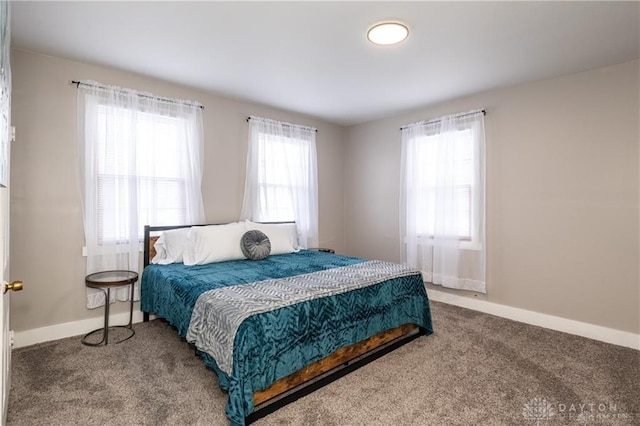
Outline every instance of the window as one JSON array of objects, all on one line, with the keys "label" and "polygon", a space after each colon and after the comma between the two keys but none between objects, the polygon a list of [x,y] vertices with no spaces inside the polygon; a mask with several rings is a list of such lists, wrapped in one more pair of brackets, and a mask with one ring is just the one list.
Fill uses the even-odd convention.
[{"label": "window", "polygon": [[[472,231],[475,227],[473,211],[474,199],[477,195],[477,185],[474,181],[476,174],[476,165],[474,161],[473,135],[470,129],[453,131],[445,137],[453,147],[447,155],[452,155],[450,176],[438,178],[438,174],[447,173],[437,164],[444,154],[438,151],[438,142],[441,135],[434,135],[417,137],[410,142],[415,144],[416,157],[411,160],[417,162],[419,171],[417,175],[416,190],[421,193],[419,210],[425,213],[418,222],[418,230],[419,234],[433,238],[438,227],[443,235],[468,240],[472,240]],[[450,220],[440,224],[436,224],[436,217],[437,199],[446,197],[450,195],[452,199],[442,202],[450,202],[455,215]],[[451,186],[447,187],[448,182]]]},{"label": "window", "polygon": [[316,162],[315,129],[252,116],[250,122],[245,191],[241,218],[264,222],[295,221],[298,229],[299,244],[305,247],[314,247],[318,245],[317,169]]},{"label": "window", "polygon": [[421,270],[426,281],[452,288],[486,292],[485,269],[484,118],[484,112],[477,112],[443,117],[439,119],[407,126],[402,129],[402,149],[401,236],[403,261],[411,266]]},{"label": "window", "polygon": [[[78,157],[87,263],[87,274],[99,271],[121,269],[138,271],[140,246],[144,225],[165,225],[196,224],[204,222],[204,212],[201,193],[203,136],[201,106],[192,102],[159,98],[150,94],[89,81],[78,83]],[[87,288],[87,307],[91,309],[104,304],[104,293]],[[118,300],[128,300],[130,289],[124,288],[116,290]]]},{"label": "window", "polygon": [[309,152],[311,146],[304,141],[291,138],[280,138],[264,133],[261,138],[263,146],[261,159],[258,172],[259,208],[255,219],[263,222],[296,221],[296,215],[294,205],[294,194],[309,192],[309,181],[304,178],[303,171],[309,169],[309,163],[311,156]]},{"label": "window", "polygon": [[[131,234],[130,226],[136,226],[138,238],[142,240],[144,224],[163,225],[177,225],[189,223],[187,200],[188,176],[178,159],[186,157],[188,145],[183,143],[179,134],[186,124],[185,118],[165,116],[158,114],[130,111],[125,109],[111,108],[104,105],[98,107],[97,128],[98,141],[97,178],[97,238],[100,243],[120,241]],[[134,223],[117,212],[122,207],[120,199],[136,198],[135,205],[138,219]],[[132,138],[122,136],[132,134]]]}]

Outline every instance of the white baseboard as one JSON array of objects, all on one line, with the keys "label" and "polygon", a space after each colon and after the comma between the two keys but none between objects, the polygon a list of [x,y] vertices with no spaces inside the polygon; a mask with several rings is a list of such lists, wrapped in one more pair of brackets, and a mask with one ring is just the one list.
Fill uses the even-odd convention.
[{"label": "white baseboard", "polygon": [[427,290],[430,300],[441,302],[462,307],[529,324],[567,333],[630,348],[640,350],[640,335],[632,333],[572,320],[522,309],[443,292],[429,288]]},{"label": "white baseboard", "polygon": [[[429,297],[432,300],[462,307],[521,322],[609,343],[634,349],[640,350],[640,335],[586,323],[499,304],[451,294],[432,289],[427,289]],[[29,346],[35,344],[75,336],[79,336],[103,326],[103,316],[96,318],[54,325],[30,330],[14,332],[14,348]],[[126,324],[128,320],[128,312],[110,315],[110,325]],[[133,323],[143,322],[143,313],[138,311],[133,314]]]},{"label": "white baseboard", "polygon": [[[35,329],[14,332],[14,343],[13,348],[25,347],[39,343],[70,337],[83,335],[95,329],[103,327],[104,323],[104,316],[100,317],[48,326]],[[129,311],[117,314],[110,315],[109,322],[110,326],[128,324],[129,318]],[[143,313],[140,311],[134,311],[133,316],[133,322],[138,323],[143,321]],[[151,319],[155,318],[152,314]]]}]

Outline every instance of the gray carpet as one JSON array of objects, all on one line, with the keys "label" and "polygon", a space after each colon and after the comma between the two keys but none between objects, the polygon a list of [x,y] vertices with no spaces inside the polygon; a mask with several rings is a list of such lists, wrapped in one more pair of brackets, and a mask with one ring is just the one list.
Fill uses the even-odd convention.
[{"label": "gray carpet", "polygon": [[[432,303],[435,335],[420,338],[319,390],[258,421],[256,425],[523,425],[591,424],[640,425],[640,352],[515,322],[444,304]],[[227,425],[224,410],[226,398],[217,386],[215,376],[166,323],[158,320],[135,325],[136,334],[131,340],[118,345],[94,348],[81,345],[78,337],[18,349],[13,352],[12,379],[8,417],[8,425]]]}]

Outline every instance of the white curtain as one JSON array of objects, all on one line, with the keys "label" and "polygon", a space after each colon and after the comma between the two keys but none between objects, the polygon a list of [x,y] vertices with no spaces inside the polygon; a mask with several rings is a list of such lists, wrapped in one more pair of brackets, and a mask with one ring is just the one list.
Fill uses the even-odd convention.
[{"label": "white curtain", "polygon": [[241,218],[260,222],[287,221],[296,221],[298,233],[298,242],[301,247],[318,247],[318,200],[316,138],[316,129],[257,117],[250,117],[249,138],[245,187]]},{"label": "white curtain", "polygon": [[[204,213],[201,190],[203,146],[203,131],[200,105],[187,101],[177,101],[159,98],[149,94],[88,81],[78,84],[79,166],[87,260],[87,274],[100,271],[121,269],[138,271],[143,228],[145,224],[162,225],[204,223]],[[104,292],[87,288],[87,307],[91,309],[104,305]],[[124,301],[129,299],[131,289],[123,287],[111,293],[113,303],[116,299]],[[136,301],[140,292],[136,283]]]},{"label": "white curtain", "polygon": [[485,156],[484,111],[479,111],[445,117],[435,120],[408,125],[402,129],[402,153],[401,228],[402,253],[404,262],[422,271],[425,281],[446,287],[486,293],[485,206]]}]

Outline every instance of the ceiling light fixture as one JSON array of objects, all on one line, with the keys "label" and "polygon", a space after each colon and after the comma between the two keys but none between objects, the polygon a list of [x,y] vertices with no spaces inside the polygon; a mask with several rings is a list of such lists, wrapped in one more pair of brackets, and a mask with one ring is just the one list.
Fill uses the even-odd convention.
[{"label": "ceiling light fixture", "polygon": [[372,43],[380,45],[391,45],[399,43],[405,40],[408,36],[409,31],[407,26],[399,22],[383,22],[376,24],[369,29],[367,33],[367,37]]}]

